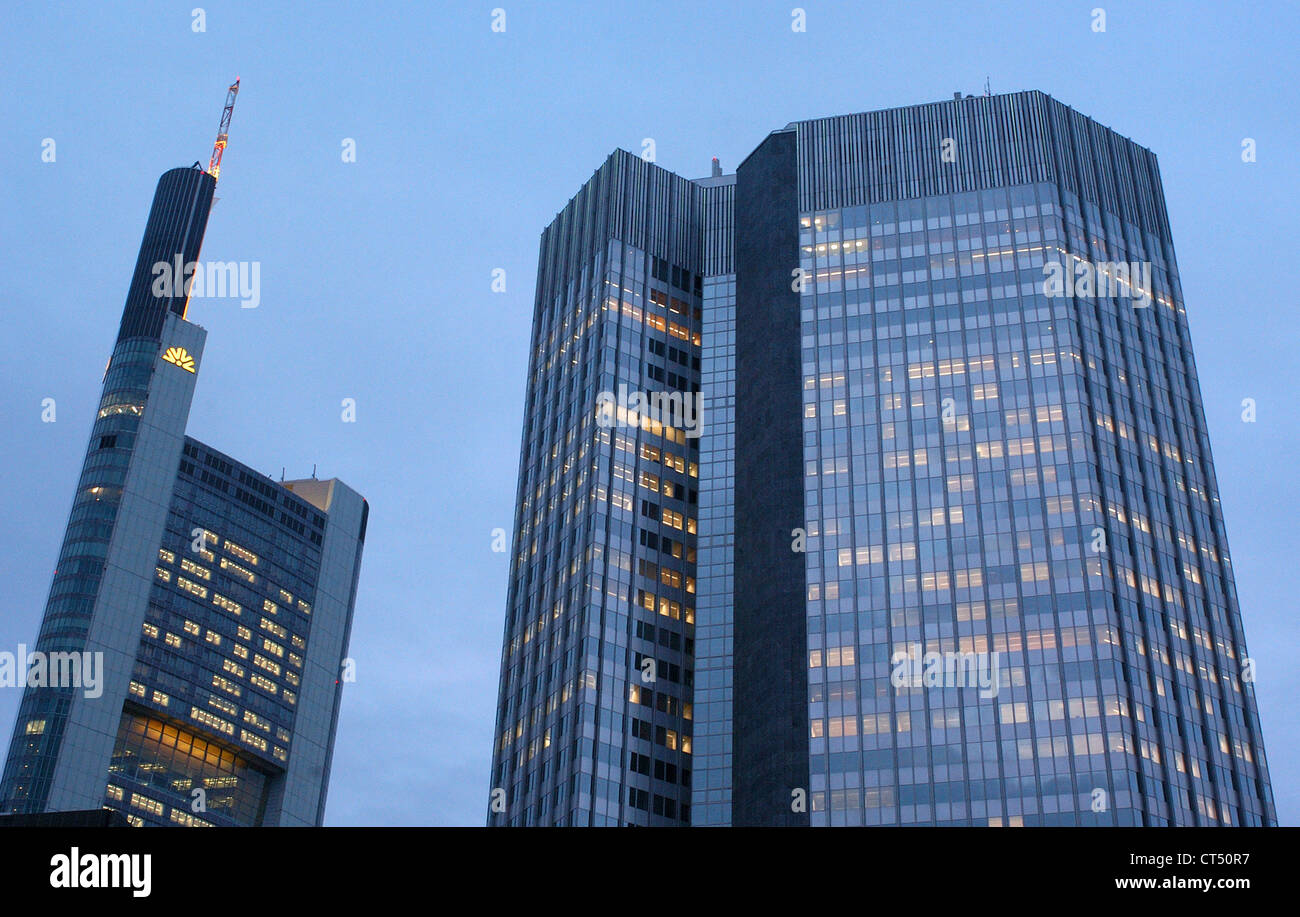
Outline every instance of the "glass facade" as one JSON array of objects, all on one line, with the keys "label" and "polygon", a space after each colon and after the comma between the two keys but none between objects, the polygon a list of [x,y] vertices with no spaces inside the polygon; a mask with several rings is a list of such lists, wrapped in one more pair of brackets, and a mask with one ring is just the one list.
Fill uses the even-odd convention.
[{"label": "glass facade", "polygon": [[734,540],[735,357],[735,278],[731,244],[735,175],[703,182],[706,245],[703,306],[702,361],[703,432],[700,450],[700,516],[695,693],[695,770],[692,804],[692,826],[729,825],[732,758],[732,627]]},{"label": "glass facade", "polygon": [[[284,771],[294,730],[311,627],[326,519],[314,506],[250,469],[192,439],[187,439],[154,573],[154,582],[139,644],[113,767],[118,765],[124,735],[135,736],[143,713],[167,723],[166,737],[191,733],[210,737],[213,751],[225,747],[225,757],[242,762],[240,772],[221,770],[219,787],[234,799],[242,779],[254,784],[258,802],[270,776]],[[237,818],[262,816],[260,805],[231,803],[226,812],[208,802],[208,814],[198,818],[191,809],[194,788],[210,791],[203,757],[177,755],[176,760],[200,768],[188,775],[180,765],[167,768],[167,783],[137,779],[117,771],[105,804],[112,807],[122,789],[147,797],[150,805],[127,815],[159,823],[255,824]]]},{"label": "glass facade", "polygon": [[[690,822],[699,457],[699,436],[678,419],[637,409],[627,393],[693,396],[699,387],[703,283],[688,227],[695,190],[689,183],[622,152],[612,157],[543,235],[503,658],[489,825],[682,825]],[[643,195],[662,200],[661,208],[628,223]],[[575,221],[574,214],[586,211],[591,225]]]},{"label": "glass facade", "polygon": [[[1159,192],[1124,174],[1137,148],[1091,123],[1082,141],[1079,115],[1048,110],[1073,130],[1032,138],[1075,148],[1087,174],[1036,182],[800,211],[800,263],[809,278],[800,295],[805,480],[810,824],[1004,825],[1257,825],[1275,822],[1251,684],[1241,676],[1245,648],[1177,274]],[[988,666],[992,689],[955,678],[910,678],[906,658],[963,657]],[[1054,266],[1095,268],[1097,285],[1062,291],[1045,282]],[[801,172],[834,184],[843,164],[814,168],[806,156]],[[987,115],[968,106],[957,114],[977,122]],[[924,113],[914,113],[914,133],[923,134]]]}]

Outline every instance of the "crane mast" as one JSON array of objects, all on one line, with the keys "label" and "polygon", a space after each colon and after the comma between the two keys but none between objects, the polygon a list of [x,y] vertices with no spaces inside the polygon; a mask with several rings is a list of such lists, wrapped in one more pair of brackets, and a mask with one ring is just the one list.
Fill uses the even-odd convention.
[{"label": "crane mast", "polygon": [[207,172],[213,177],[215,183],[219,178],[222,156],[228,141],[228,132],[235,102],[239,89],[239,77],[229,88],[217,136]]}]

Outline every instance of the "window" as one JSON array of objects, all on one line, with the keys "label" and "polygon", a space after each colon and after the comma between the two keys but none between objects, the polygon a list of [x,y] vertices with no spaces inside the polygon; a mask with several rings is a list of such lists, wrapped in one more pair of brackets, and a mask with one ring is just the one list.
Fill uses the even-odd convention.
[{"label": "window", "polygon": [[259,563],[259,559],[257,555],[239,545],[227,540],[225,545],[226,550],[250,564],[255,566]]},{"label": "window", "polygon": [[206,598],[208,593],[206,588],[184,577],[178,576],[176,579],[176,584],[179,589],[186,591],[201,598]]}]

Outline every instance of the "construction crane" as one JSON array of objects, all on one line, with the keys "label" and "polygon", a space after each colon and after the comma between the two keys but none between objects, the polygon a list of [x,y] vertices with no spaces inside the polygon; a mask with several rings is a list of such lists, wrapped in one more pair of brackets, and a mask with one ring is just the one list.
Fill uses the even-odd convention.
[{"label": "construction crane", "polygon": [[229,87],[217,137],[214,146],[207,173],[212,176],[215,182],[219,177],[222,156],[228,141],[228,132],[235,102],[239,89],[239,77]]}]

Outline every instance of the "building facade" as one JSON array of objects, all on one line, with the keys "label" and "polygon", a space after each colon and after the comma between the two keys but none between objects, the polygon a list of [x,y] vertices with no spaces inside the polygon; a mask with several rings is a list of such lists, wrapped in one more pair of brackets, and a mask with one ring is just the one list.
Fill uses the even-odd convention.
[{"label": "building facade", "polygon": [[[643,553],[641,504],[662,500],[659,481],[600,463],[595,391],[562,376],[596,360],[580,343],[606,351],[602,372],[652,390],[659,380],[644,373],[650,331],[622,348],[623,300],[639,310],[655,284],[607,274],[616,249],[700,271],[698,378],[706,406],[698,452],[698,522],[685,535],[680,572],[696,597],[676,702],[690,717],[649,727],[676,727],[678,773],[691,769],[691,823],[761,825],[1250,825],[1276,823],[1243,631],[1158,167],[1152,153],[1040,92],[1018,92],[794,123],[769,135],[732,176],[687,182],[618,153],[544,233],[494,772],[494,824],[659,824],[634,804],[660,794],[658,748],[638,745],[638,626],[660,559]],[[563,817],[540,801],[568,780],[592,795],[566,798]],[[548,756],[554,729],[587,708],[598,710]],[[564,416],[573,440],[529,439]],[[594,547],[611,530],[625,559]],[[582,566],[582,551],[620,571]],[[560,582],[586,601],[558,602]],[[595,279],[620,289],[601,300]]]},{"label": "building facade", "polygon": [[197,167],[169,170],[158,184],[100,399],[33,659],[50,661],[44,677],[23,662],[26,685],[0,785],[0,812],[25,814],[111,808],[136,825],[320,825],[341,691],[340,667],[348,641],[368,509],[364,499],[337,480],[275,481],[184,435],[200,366],[206,332],[185,319],[188,286],[158,287],[154,265],[197,262],[213,197],[215,178]]},{"label": "building facade", "polygon": [[538,279],[495,746],[490,824],[539,825],[689,824],[691,739],[700,430],[687,428],[694,416],[653,416],[622,397],[627,391],[674,393],[683,407],[691,406],[699,387],[703,282],[698,241],[700,206],[697,186],[621,150],[610,157],[543,234]]}]

